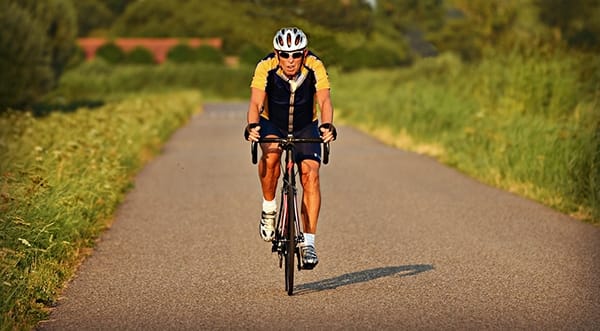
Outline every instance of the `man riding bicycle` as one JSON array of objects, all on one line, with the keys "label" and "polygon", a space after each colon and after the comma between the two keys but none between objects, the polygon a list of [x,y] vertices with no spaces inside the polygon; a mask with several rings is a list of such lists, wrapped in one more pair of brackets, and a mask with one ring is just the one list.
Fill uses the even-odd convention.
[{"label": "man riding bicycle", "polygon": [[[322,138],[325,143],[336,139],[336,131],[333,122],[333,107],[330,95],[330,84],[326,70],[320,59],[307,48],[308,40],[303,31],[295,27],[278,29],[273,39],[274,52],[269,54],[257,64],[251,84],[251,94],[245,131],[246,140],[257,141],[261,138],[269,138],[286,137],[289,133],[298,138]],[[321,204],[319,173],[321,158],[321,146],[317,143],[312,144],[297,144],[296,149],[296,160],[299,164],[301,182],[303,189],[301,215],[304,231],[304,242],[301,248],[301,257],[305,269],[312,269],[318,262],[315,246],[315,237]],[[260,236],[265,241],[270,242],[274,239],[277,205],[275,200],[277,183],[279,178],[281,150],[276,143],[261,143],[262,156],[258,164],[258,170],[263,196],[262,212],[259,227]],[[320,111],[321,126],[319,126],[317,106]]]}]

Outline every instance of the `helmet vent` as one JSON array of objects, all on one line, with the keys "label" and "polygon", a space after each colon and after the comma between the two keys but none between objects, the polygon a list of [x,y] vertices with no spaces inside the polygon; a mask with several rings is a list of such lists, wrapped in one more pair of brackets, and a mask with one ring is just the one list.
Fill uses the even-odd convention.
[{"label": "helmet vent", "polygon": [[275,50],[288,52],[293,51],[304,49],[307,47],[307,37],[301,29],[294,27],[284,28],[278,30],[273,40],[273,45]]}]

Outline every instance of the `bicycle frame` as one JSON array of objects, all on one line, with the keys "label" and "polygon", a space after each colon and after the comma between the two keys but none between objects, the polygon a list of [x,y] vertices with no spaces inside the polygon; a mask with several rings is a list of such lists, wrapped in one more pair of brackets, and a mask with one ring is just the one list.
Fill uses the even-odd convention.
[{"label": "bicycle frame", "polygon": [[[281,165],[283,174],[283,181],[281,189],[281,201],[277,220],[275,237],[272,243],[272,252],[277,252],[279,257],[279,266],[282,267],[285,259],[285,287],[288,295],[293,295],[294,261],[295,256],[297,260],[297,269],[302,271],[302,266],[299,247],[304,240],[303,232],[300,226],[300,214],[298,210],[296,180],[297,168],[298,166],[295,159],[295,143],[323,143],[322,139],[318,138],[294,138],[291,134],[286,138],[263,138],[256,142],[252,142],[252,160],[255,165],[257,162],[257,149],[258,143],[277,143],[285,155],[281,160]],[[324,152],[323,163],[327,165],[329,158],[329,144],[324,142]]]}]

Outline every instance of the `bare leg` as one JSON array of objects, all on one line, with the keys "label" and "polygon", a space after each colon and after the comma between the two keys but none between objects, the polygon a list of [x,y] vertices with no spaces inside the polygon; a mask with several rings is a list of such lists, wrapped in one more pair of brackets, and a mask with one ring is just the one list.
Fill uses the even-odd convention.
[{"label": "bare leg", "polygon": [[276,144],[271,144],[265,143],[261,144],[262,156],[258,164],[258,171],[264,199],[270,201],[275,200],[276,188],[280,173],[280,163],[281,151]]},{"label": "bare leg", "polygon": [[304,233],[314,234],[316,233],[318,220],[321,204],[320,184],[319,177],[319,170],[320,164],[314,160],[304,160],[301,164],[301,180],[303,188],[302,209],[301,209]]}]

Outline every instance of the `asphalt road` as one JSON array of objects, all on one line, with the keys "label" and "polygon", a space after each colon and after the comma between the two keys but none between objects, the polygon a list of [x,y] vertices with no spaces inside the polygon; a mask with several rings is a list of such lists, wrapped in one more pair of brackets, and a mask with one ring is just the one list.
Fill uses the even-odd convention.
[{"label": "asphalt road", "polygon": [[288,297],[284,291],[283,271],[278,268],[276,255],[270,253],[270,245],[260,241],[257,230],[261,199],[255,166],[251,165],[249,147],[241,138],[246,104],[212,104],[172,137],[162,153],[138,174],[134,188],[119,209],[112,227],[103,235],[92,256],[85,261],[47,321],[40,324],[39,330],[128,330],[283,329],[338,330],[367,329],[454,330],[511,329],[600,330],[600,228],[584,224],[531,201],[485,186],[427,157],[391,148],[348,127],[339,127],[339,139],[332,146],[331,163],[322,168],[323,205],[316,242],[320,263],[315,270],[296,272],[295,296]]}]

